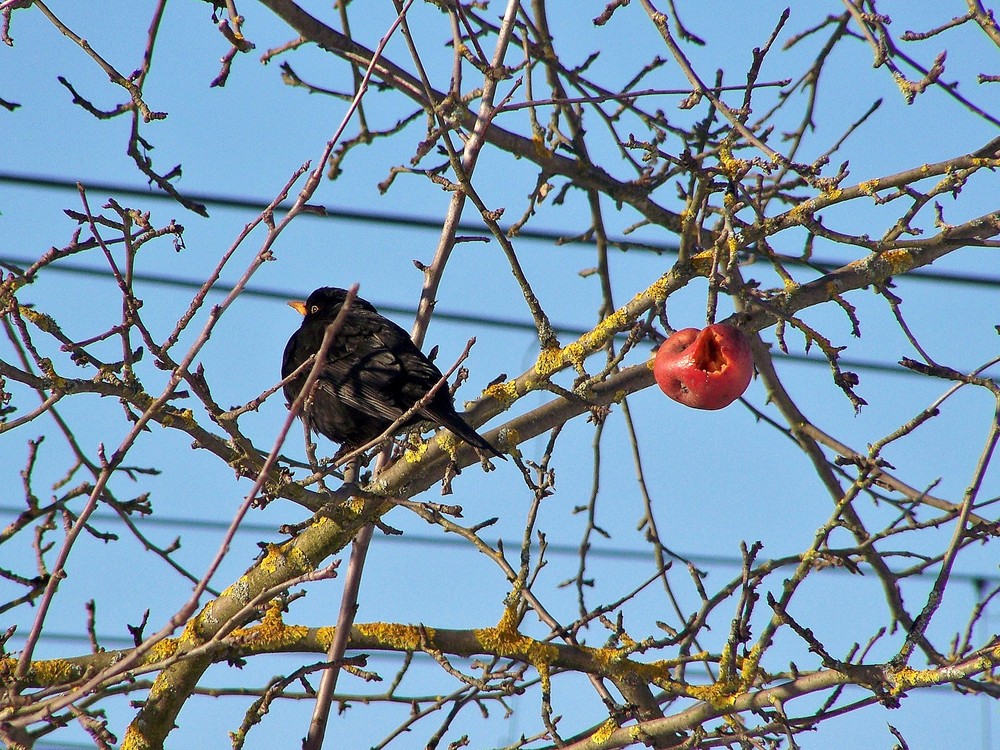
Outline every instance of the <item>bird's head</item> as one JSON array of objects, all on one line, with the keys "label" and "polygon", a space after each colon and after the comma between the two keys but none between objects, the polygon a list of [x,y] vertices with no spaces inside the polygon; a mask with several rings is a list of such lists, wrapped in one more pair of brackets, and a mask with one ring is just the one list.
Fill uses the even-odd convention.
[{"label": "bird's head", "polygon": [[322,287],[312,292],[306,300],[291,300],[287,304],[306,318],[313,318],[334,317],[339,311],[347,296],[347,290],[334,287]]},{"label": "bird's head", "polygon": [[[344,289],[335,287],[321,287],[312,292],[306,300],[291,300],[287,304],[305,317],[307,321],[315,319],[334,319],[347,299],[348,291]],[[355,297],[351,307],[376,312],[375,308],[365,300]]]}]

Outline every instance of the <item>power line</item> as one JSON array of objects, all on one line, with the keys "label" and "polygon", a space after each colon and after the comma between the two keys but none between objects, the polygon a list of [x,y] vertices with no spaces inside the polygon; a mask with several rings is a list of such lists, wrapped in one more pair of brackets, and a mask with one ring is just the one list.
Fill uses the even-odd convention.
[{"label": "power line", "polygon": [[[398,213],[359,210],[333,206],[323,206],[323,214],[304,214],[315,217],[439,231],[441,227],[440,220]],[[905,273],[905,278],[919,281],[958,284],[996,289],[1000,288],[1000,277],[943,271],[917,270]],[[255,198],[222,194],[185,191],[184,196],[201,203],[222,208],[248,209],[257,212],[263,211],[271,201]],[[174,198],[167,194],[153,189],[101,181],[81,180],[87,189],[112,194],[151,200],[174,202]],[[13,173],[0,171],[0,183],[63,191],[77,191],[77,181],[51,177]],[[517,232],[517,237],[528,240],[574,244],[593,244],[593,240],[572,232],[524,227]],[[608,238],[614,245],[632,250],[650,251],[660,253],[676,254],[678,247],[672,243],[639,242],[625,237]],[[787,258],[786,263],[825,272],[838,268],[843,264],[822,260],[803,261]],[[483,233],[485,228],[475,223],[459,223],[459,230],[464,232]]]},{"label": "power line", "polygon": [[[166,517],[152,515],[143,517],[140,523],[144,526],[161,527],[176,529],[222,532],[228,530],[230,522],[201,518]],[[385,537],[390,543],[420,546],[467,548],[468,542],[448,536],[442,537],[408,533],[401,536]],[[642,561],[650,559],[648,554],[635,549],[592,546],[587,553],[594,558]],[[738,567],[743,564],[741,559],[734,556],[694,554],[683,556],[696,565]],[[275,526],[251,521],[243,521],[238,528],[238,533],[281,536]],[[553,543],[547,543],[546,550],[557,556],[578,556],[579,548],[572,545]],[[123,524],[122,520],[117,514],[96,512],[90,518],[95,522]],[[15,506],[0,505],[0,515],[16,517],[23,511]],[[505,548],[519,548],[519,542],[505,540]],[[953,577],[961,577],[960,573]]]},{"label": "power line", "polygon": [[[434,315],[437,320],[470,325],[535,333],[536,329],[531,322],[502,317],[444,311],[436,309]],[[842,368],[922,378],[920,374],[892,363],[841,357],[838,361]],[[200,289],[204,283],[196,280],[163,275],[134,272],[133,279],[140,282],[184,289],[192,291]],[[45,267],[49,271],[100,278],[110,280],[112,272],[65,261]],[[247,286],[242,294],[249,297],[284,302],[302,295],[293,292]],[[776,359],[816,366],[829,367],[829,361],[823,357],[801,354],[776,352],[772,355]],[[412,316],[417,312],[411,307],[378,303],[379,310],[393,315]],[[578,326],[552,324],[557,333],[578,338],[589,330]],[[30,266],[34,260],[9,256],[0,256],[0,263],[22,268]],[[222,295],[232,291],[232,286],[219,282],[214,285],[211,292]]]},{"label": "power line", "polygon": [[[442,228],[440,220],[399,213],[367,211],[324,205],[322,213],[307,212],[304,216],[397,226],[438,231]],[[248,209],[258,213],[270,205],[270,200],[221,194],[183,191],[184,197],[203,204],[232,209]],[[87,190],[151,200],[176,202],[169,194],[151,189],[101,181],[79,180]],[[5,183],[47,189],[76,192],[78,182],[65,179],[10,173],[0,171],[0,183]],[[576,237],[577,233],[531,228],[527,227],[517,232],[518,237],[539,241],[575,243],[585,241]],[[639,247],[660,252],[677,252],[677,245],[661,245],[641,244],[626,239],[616,240],[630,247]],[[480,224],[460,223],[458,229],[464,232],[482,233],[487,230]],[[278,206],[280,210],[288,210],[287,202]]]},{"label": "power line", "polygon": [[[223,532],[228,530],[230,522],[203,518],[164,517],[151,515],[143,517],[141,523],[146,526],[158,526],[172,529],[197,530]],[[407,533],[400,536],[385,537],[387,543],[468,549],[468,542],[450,535],[438,536]],[[590,546],[587,555],[592,558],[644,562],[650,560],[650,550]],[[696,566],[737,568],[743,565],[742,559],[732,555],[717,555],[701,553],[679,555]],[[950,578],[973,584],[1000,582],[1000,575],[951,572]],[[245,520],[238,528],[238,533],[278,535],[278,530],[272,525]],[[577,557],[581,551],[577,545],[546,542],[546,552],[561,557]],[[117,514],[96,512],[91,517],[95,522],[124,523]],[[16,516],[23,512],[17,507],[0,504],[0,515]],[[504,549],[518,549],[521,543],[511,540],[503,540]],[[819,569],[822,572],[851,573],[845,569],[833,566]],[[936,578],[936,573],[920,572],[912,577]],[[537,545],[533,545],[533,551],[538,552]]]},{"label": "power line", "polygon": [[[182,526],[186,529],[202,529],[222,532],[230,526],[227,522],[186,518],[166,518],[150,516],[143,519],[143,524],[170,527]],[[415,534],[405,534],[386,538],[389,543],[469,548],[463,540]],[[591,547],[588,552],[591,557],[649,561],[649,553],[631,548],[617,548]],[[735,556],[692,554],[684,557],[697,565],[714,565],[739,568],[743,562]],[[47,631],[41,636],[44,644],[61,643],[71,645],[90,644],[90,635]],[[952,572],[950,578],[977,587],[1000,580],[1000,576]],[[105,648],[127,649],[134,645],[131,639],[123,636],[103,634],[96,639]],[[269,525],[245,521],[238,528],[237,533],[275,533],[275,529]],[[547,552],[556,556],[579,555],[579,547],[549,542]],[[375,650],[369,656],[370,661],[393,663],[398,660],[398,655]],[[92,521],[123,522],[116,514],[94,513]],[[17,515],[21,511],[11,506],[0,506],[0,515]],[[820,568],[816,573],[850,573],[840,567]],[[85,745],[52,743],[50,747],[71,750]],[[417,651],[413,657],[420,663],[430,663],[430,657]],[[929,685],[932,691],[954,691],[950,685]],[[914,577],[934,578],[936,574],[921,572]],[[22,637],[16,632],[11,642],[17,643]],[[516,542],[505,546],[515,550]],[[698,674],[703,674],[700,668],[694,667]]]}]

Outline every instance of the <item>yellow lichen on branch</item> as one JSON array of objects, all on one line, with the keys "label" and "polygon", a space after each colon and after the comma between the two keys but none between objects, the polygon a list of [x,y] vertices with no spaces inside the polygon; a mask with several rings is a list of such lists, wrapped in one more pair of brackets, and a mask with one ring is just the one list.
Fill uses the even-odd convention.
[{"label": "yellow lichen on branch", "polygon": [[510,407],[517,399],[521,395],[518,391],[517,380],[510,380],[492,384],[483,391],[483,396],[494,399],[501,407],[504,410]]},{"label": "yellow lichen on branch", "polygon": [[234,630],[228,637],[229,641],[244,648],[249,647],[254,651],[267,652],[276,652],[287,648],[300,642],[309,635],[309,628],[302,626],[291,626],[284,623],[282,613],[282,604],[274,600],[268,607],[259,625]]},{"label": "yellow lichen on branch", "polygon": [[558,659],[559,651],[554,645],[541,642],[521,634],[516,627],[516,612],[514,606],[507,606],[497,626],[490,628],[477,629],[473,631],[477,640],[487,652],[497,656],[524,659],[535,667],[539,674],[544,691],[550,690],[549,666]]},{"label": "yellow lichen on branch", "polygon": [[460,444],[454,435],[446,430],[440,430],[435,437],[436,442],[440,447],[453,461],[457,461],[457,454]]},{"label": "yellow lichen on branch", "polygon": [[709,685],[689,685],[685,687],[683,692],[690,697],[704,702],[719,710],[723,710],[733,707],[737,695],[731,691],[729,684],[720,681]]},{"label": "yellow lichen on branch", "polygon": [[911,251],[904,249],[892,249],[881,253],[878,257],[879,260],[888,264],[891,269],[891,275],[897,275],[907,271],[913,266],[913,257]]},{"label": "yellow lichen on branch", "polygon": [[598,745],[602,744],[608,741],[619,726],[617,722],[612,718],[608,718],[591,736],[592,742]]},{"label": "yellow lichen on branch", "polygon": [[436,633],[433,628],[395,623],[376,622],[356,625],[355,629],[366,637],[374,639],[392,648],[405,651],[418,651],[424,649],[428,640],[434,640]]},{"label": "yellow lichen on branch", "polygon": [[919,687],[926,687],[943,683],[941,670],[937,669],[917,670],[910,667],[902,667],[889,671],[891,685],[890,694],[894,696],[900,695],[912,688]]},{"label": "yellow lichen on branch", "polygon": [[627,307],[622,307],[614,311],[593,328],[582,335],[575,341],[564,347],[550,347],[542,350],[537,358],[534,369],[535,373],[543,378],[547,378],[556,372],[568,365],[582,372],[583,363],[587,356],[600,349],[619,332],[627,328],[632,318]]},{"label": "yellow lichen on branch", "polygon": [[260,563],[259,568],[268,573],[282,572],[286,574],[291,573],[288,578],[308,572],[311,568],[307,559],[300,549],[291,542],[287,542],[281,545],[269,544],[265,556]]},{"label": "yellow lichen on branch", "polygon": [[403,455],[406,462],[410,464],[418,463],[426,455],[428,447],[427,443],[422,442],[415,445],[412,444],[408,445]]},{"label": "yellow lichen on branch", "polygon": [[[24,679],[27,684],[42,688],[61,685],[83,677],[87,669],[86,666],[64,659],[52,659],[31,662]],[[17,665],[17,659],[6,657],[0,660],[0,683],[8,684],[13,680]]]},{"label": "yellow lichen on branch", "polygon": [[690,259],[690,263],[698,276],[709,276],[713,271],[715,259],[715,254],[713,250],[705,250],[694,255]]}]

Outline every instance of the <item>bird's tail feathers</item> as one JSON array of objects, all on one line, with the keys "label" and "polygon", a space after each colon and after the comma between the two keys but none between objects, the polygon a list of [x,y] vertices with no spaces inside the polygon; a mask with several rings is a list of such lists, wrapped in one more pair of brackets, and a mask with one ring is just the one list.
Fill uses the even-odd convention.
[{"label": "bird's tail feathers", "polygon": [[507,461],[507,457],[479,434],[459,417],[458,421],[448,425],[448,429],[470,445],[486,453]]}]

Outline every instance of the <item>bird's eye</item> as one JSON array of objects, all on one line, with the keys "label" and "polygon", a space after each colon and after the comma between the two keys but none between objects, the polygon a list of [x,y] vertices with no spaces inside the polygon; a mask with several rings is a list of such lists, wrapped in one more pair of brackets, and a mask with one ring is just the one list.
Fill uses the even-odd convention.
[{"label": "bird's eye", "polygon": [[320,308],[319,307],[318,305],[312,305],[310,309],[310,314],[314,314],[318,312]]}]

